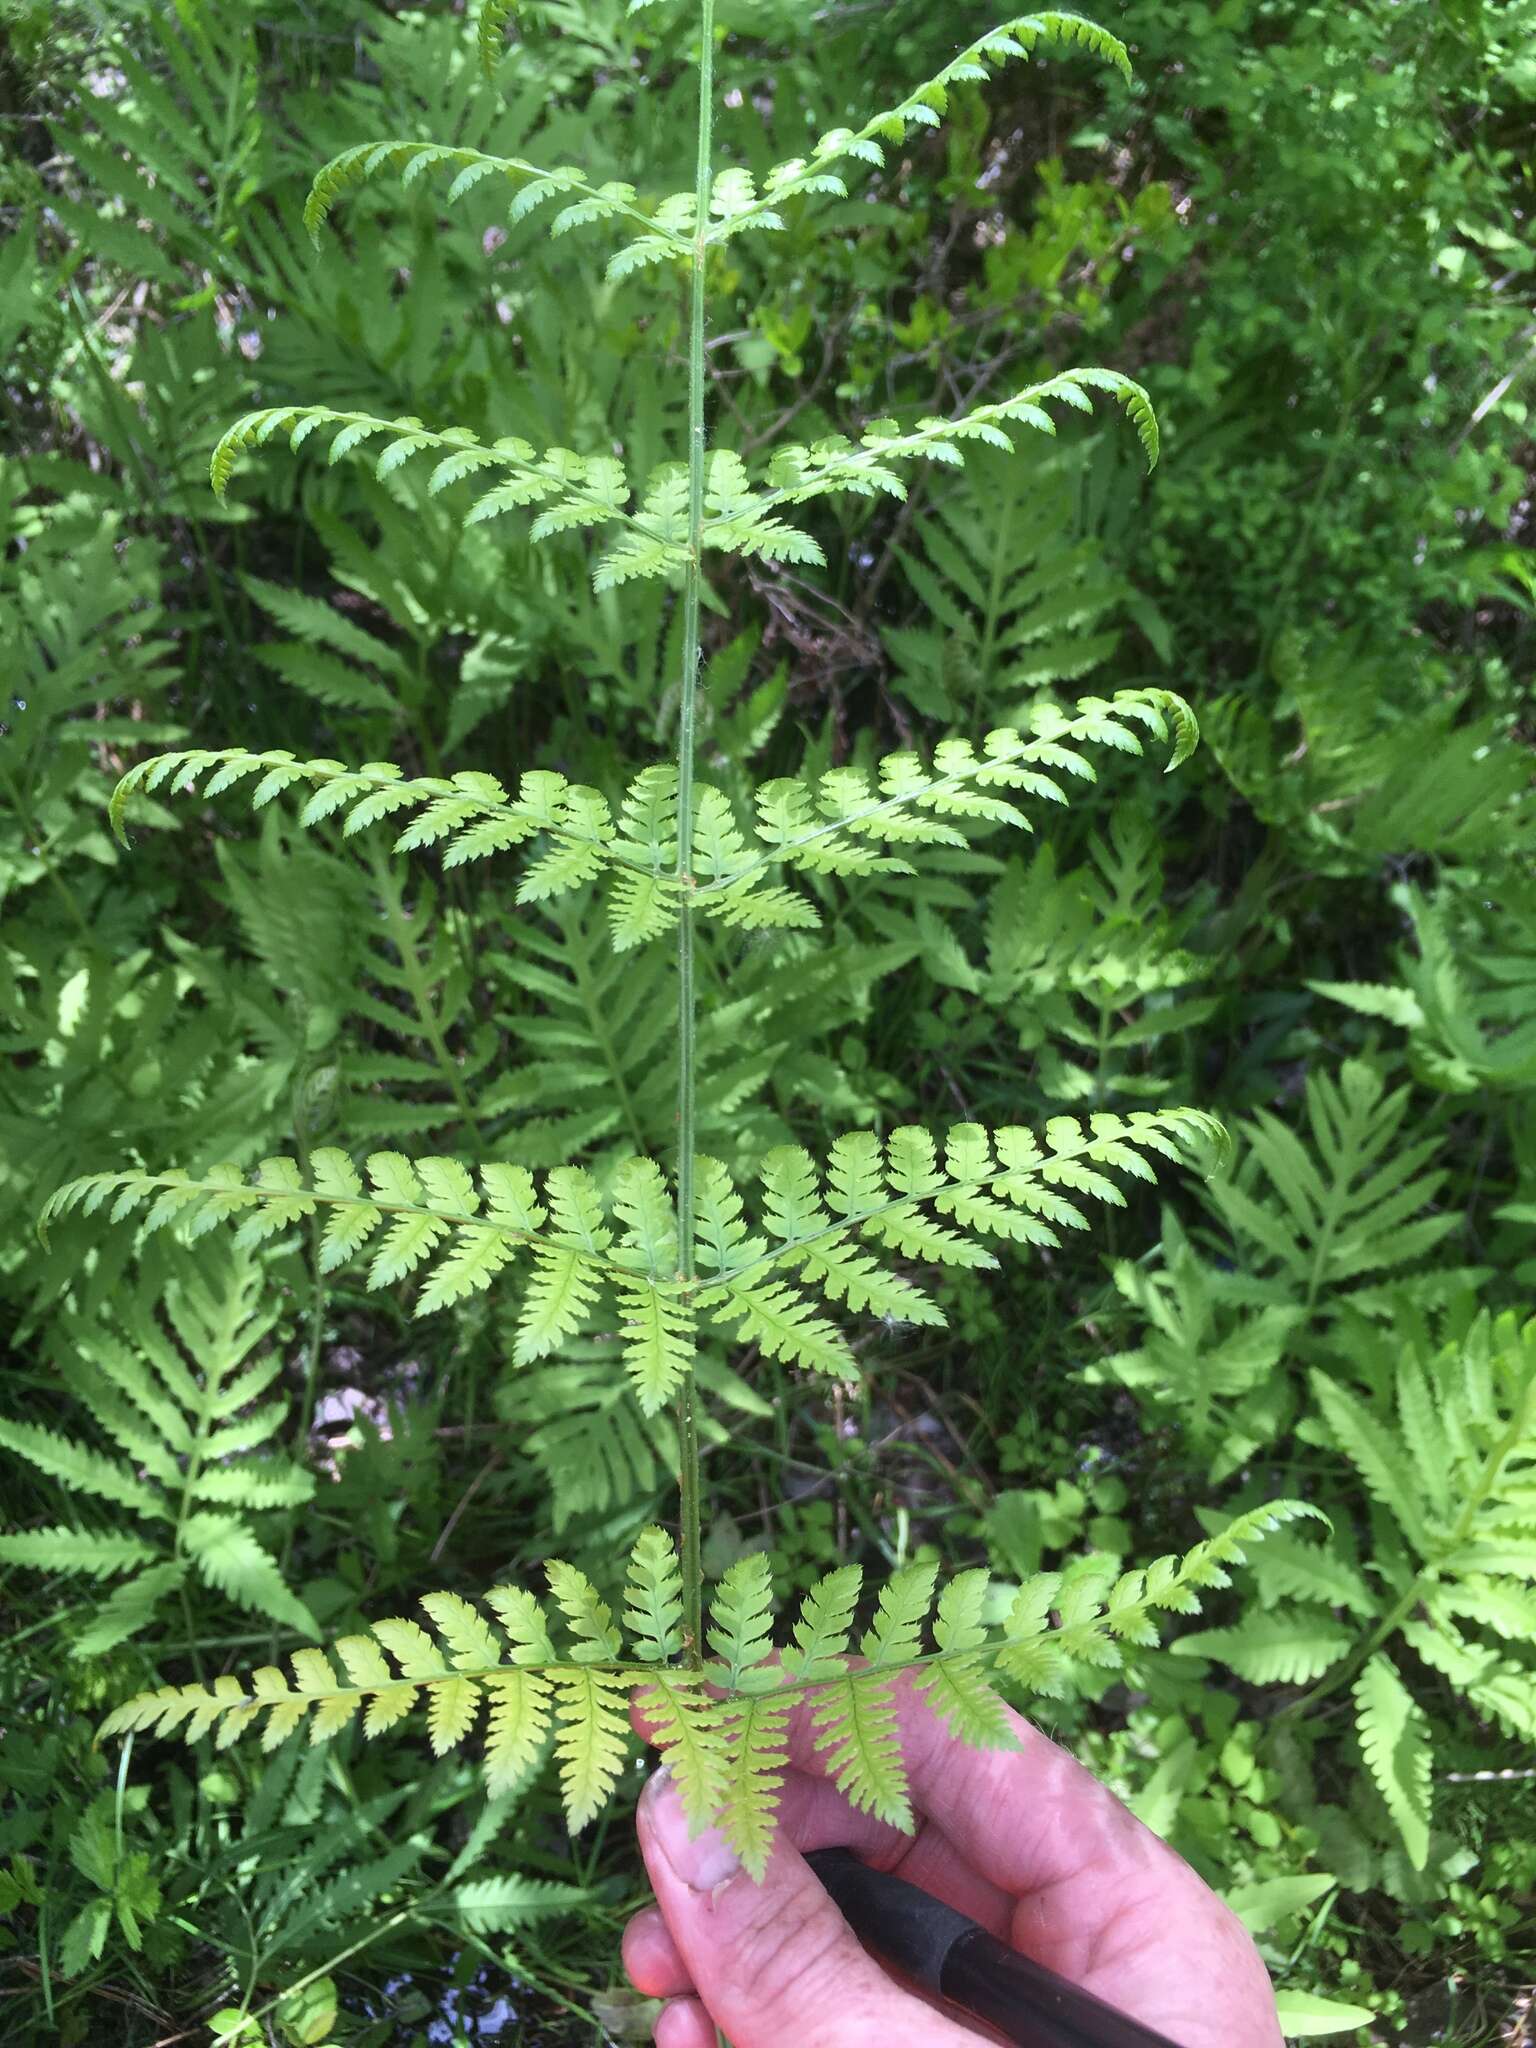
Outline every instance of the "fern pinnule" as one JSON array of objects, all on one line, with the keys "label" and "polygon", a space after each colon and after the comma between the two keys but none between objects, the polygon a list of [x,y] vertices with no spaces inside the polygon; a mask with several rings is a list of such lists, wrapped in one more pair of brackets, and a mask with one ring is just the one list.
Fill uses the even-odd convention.
[{"label": "fern pinnule", "polygon": [[1432,1743],[1428,1718],[1408,1690],[1389,1657],[1379,1652],[1366,1663],[1353,1687],[1358,1738],[1367,1768],[1402,1836],[1407,1854],[1415,1869],[1423,1870],[1429,1858],[1432,1790]]}]

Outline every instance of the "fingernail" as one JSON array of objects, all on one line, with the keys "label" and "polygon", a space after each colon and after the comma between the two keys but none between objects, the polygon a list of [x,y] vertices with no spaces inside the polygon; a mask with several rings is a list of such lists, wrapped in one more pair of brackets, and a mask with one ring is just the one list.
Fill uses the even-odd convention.
[{"label": "fingernail", "polygon": [[741,1861],[721,1831],[713,1827],[692,1835],[675,1782],[665,1765],[653,1774],[642,1796],[640,1809],[645,1827],[677,1878],[695,1893],[713,1893],[741,1870]]}]

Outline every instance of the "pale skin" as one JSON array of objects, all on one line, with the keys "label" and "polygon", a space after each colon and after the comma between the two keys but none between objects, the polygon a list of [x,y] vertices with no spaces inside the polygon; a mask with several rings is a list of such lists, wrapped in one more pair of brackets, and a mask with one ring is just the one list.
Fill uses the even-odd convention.
[{"label": "pale skin", "polygon": [[735,2048],[964,2048],[994,2037],[907,1991],[858,1946],[801,1853],[840,1844],[948,1902],[1015,1947],[1188,2048],[1282,2048],[1269,1974],[1244,1927],[1191,1869],[1085,1769],[1020,1716],[1010,1717],[1017,1750],[980,1752],[959,1745],[909,1688],[900,1701],[902,1745],[911,1783],[915,1836],[854,1811],[829,1781],[805,1709],[794,1714],[779,1831],[764,1881],[755,1885],[716,1830],[691,1838],[675,1786],[663,1771],[648,1786],[636,1816],[639,1841],[657,1903],[632,1919],[624,1937],[624,1965],[639,1991],[666,2001],[653,2033],[657,2048],[717,2048],[717,2026]]}]

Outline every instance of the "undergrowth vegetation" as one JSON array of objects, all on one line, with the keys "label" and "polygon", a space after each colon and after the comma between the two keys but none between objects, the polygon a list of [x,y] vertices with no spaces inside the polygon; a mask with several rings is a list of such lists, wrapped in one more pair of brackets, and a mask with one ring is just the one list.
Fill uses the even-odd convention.
[{"label": "undergrowth vegetation", "polygon": [[629,1813],[643,1773],[626,1706],[641,1700],[697,1817],[720,1812],[749,1865],[767,1855],[787,1705],[808,1694],[848,1795],[910,1824],[889,1688],[905,1666],[960,1739],[997,1742],[1000,1697],[1025,1706],[1197,1866],[1257,1934],[1292,2035],[1470,2044],[1523,2039],[1536,1972],[1536,829],[1531,753],[1532,1],[1128,3],[1106,19],[756,0],[490,0],[475,14],[314,0],[98,10],[3,0],[0,454],[0,1294],[9,1342],[0,1538],[0,2040],[587,2041],[644,2037],[650,2016],[617,1987],[617,1932],[641,1895]]}]

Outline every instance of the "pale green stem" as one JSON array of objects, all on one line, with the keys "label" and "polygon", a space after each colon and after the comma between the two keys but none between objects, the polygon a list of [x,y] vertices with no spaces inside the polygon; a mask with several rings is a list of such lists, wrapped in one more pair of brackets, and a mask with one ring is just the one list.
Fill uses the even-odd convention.
[{"label": "pale green stem", "polygon": [[[317,1392],[327,1306],[328,1291],[322,1264],[323,1226],[318,1206],[308,1218],[311,1295],[306,1343],[304,1387],[294,1446],[295,1457],[307,1459]],[[291,1111],[296,1155],[301,1179],[306,1183],[312,1182],[310,1133],[305,1095],[306,1070],[301,1066],[292,1090]],[[293,1541],[292,1525],[284,1545],[281,1567],[285,1573]]]},{"label": "pale green stem", "polygon": [[[693,1173],[696,1101],[696,1006],[691,858],[697,678],[699,669],[705,455],[705,243],[711,186],[714,0],[701,0],[694,236],[691,267],[688,390],[688,551],[683,590],[683,648],[677,749],[678,799],[676,876],[683,886],[677,944],[679,995],[677,1107],[678,1265],[685,1283],[694,1277]],[[676,1406],[684,1627],[689,1656],[696,1665],[702,1657],[702,1572],[700,1552],[700,1473],[695,1389],[691,1375],[684,1380]]]}]

